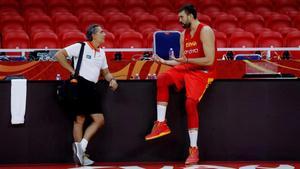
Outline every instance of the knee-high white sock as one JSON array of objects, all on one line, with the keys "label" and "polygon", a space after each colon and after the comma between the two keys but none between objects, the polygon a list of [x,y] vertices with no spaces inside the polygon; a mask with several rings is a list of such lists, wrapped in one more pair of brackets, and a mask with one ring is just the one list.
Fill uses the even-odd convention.
[{"label": "knee-high white sock", "polygon": [[85,152],[88,144],[88,141],[87,140],[83,138],[80,143],[81,146],[83,150],[83,152]]},{"label": "knee-high white sock", "polygon": [[190,144],[191,147],[197,147],[197,143],[198,133],[198,129],[189,129],[188,132],[189,132]]},{"label": "knee-high white sock", "polygon": [[161,122],[165,121],[166,112],[167,106],[159,105],[157,105],[157,121]]}]

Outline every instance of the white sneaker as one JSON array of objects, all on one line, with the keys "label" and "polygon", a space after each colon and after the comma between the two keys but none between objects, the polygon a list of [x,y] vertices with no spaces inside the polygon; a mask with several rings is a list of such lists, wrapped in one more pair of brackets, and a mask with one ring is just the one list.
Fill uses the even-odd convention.
[{"label": "white sneaker", "polygon": [[72,145],[73,150],[73,154],[74,162],[77,164],[83,165],[83,158],[84,154],[81,146],[80,143],[74,142]]},{"label": "white sneaker", "polygon": [[90,156],[88,154],[84,154],[83,159],[83,166],[89,166],[94,164],[94,161],[88,158]]}]

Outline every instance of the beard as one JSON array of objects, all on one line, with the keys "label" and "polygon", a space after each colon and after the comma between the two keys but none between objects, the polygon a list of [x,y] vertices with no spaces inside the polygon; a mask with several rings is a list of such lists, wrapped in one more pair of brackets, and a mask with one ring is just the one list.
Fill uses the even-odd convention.
[{"label": "beard", "polygon": [[191,27],[191,23],[181,23],[182,27],[185,29],[190,28]]}]

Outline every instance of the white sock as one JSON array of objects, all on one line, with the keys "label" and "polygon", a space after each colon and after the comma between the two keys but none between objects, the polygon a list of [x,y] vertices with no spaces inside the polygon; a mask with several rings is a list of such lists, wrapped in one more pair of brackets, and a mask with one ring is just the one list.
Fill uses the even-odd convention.
[{"label": "white sock", "polygon": [[197,147],[197,141],[198,133],[198,129],[191,129],[189,130],[188,130],[190,141],[190,146],[193,147]]},{"label": "white sock", "polygon": [[88,141],[87,140],[83,138],[80,143],[81,146],[83,150],[83,152],[85,152],[88,144]]},{"label": "white sock", "polygon": [[165,118],[167,106],[159,105],[157,105],[157,121],[161,122],[165,121]]}]

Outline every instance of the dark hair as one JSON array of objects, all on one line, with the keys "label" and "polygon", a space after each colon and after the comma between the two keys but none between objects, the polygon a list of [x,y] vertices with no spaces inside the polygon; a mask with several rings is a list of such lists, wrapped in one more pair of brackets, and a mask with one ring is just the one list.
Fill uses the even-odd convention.
[{"label": "dark hair", "polygon": [[185,4],[185,5],[181,7],[178,11],[179,12],[185,11],[186,14],[189,15],[187,14],[192,14],[194,19],[198,18],[197,17],[197,11],[195,7],[193,6],[195,5],[189,4]]},{"label": "dark hair", "polygon": [[96,33],[97,29],[96,28],[101,26],[97,24],[91,24],[93,25],[89,25],[87,29],[86,36],[86,37],[88,41],[92,41],[93,40],[92,35]]}]

